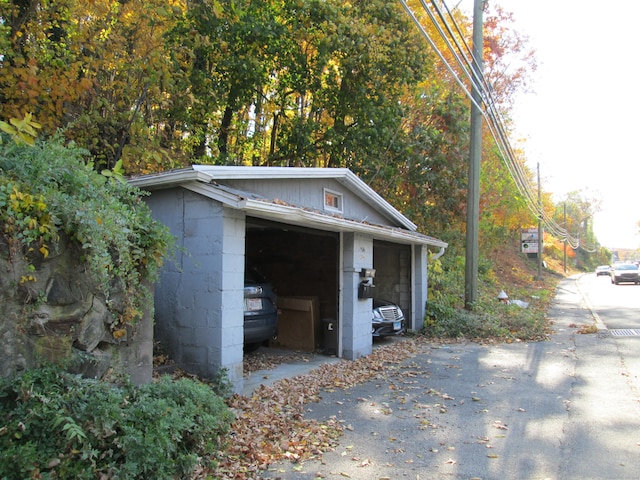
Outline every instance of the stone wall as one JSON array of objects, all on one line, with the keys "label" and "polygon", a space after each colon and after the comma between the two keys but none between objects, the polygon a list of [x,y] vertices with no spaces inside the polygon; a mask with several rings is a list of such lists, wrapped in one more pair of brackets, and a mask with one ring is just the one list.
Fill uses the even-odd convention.
[{"label": "stone wall", "polygon": [[[114,318],[111,311],[117,311],[121,304],[117,295],[109,299],[109,307],[80,261],[81,253],[72,243],[62,240],[52,248],[49,257],[44,260],[40,255],[28,260],[19,252],[12,252],[6,242],[0,238],[0,375],[7,376],[36,367],[44,362],[53,362],[65,365],[67,369],[87,377],[116,379],[127,374],[135,385],[151,381],[153,362],[153,333],[151,312],[147,312],[136,325],[127,326],[125,335],[115,339],[110,330]],[[29,262],[36,268],[32,271],[28,269]]]}]

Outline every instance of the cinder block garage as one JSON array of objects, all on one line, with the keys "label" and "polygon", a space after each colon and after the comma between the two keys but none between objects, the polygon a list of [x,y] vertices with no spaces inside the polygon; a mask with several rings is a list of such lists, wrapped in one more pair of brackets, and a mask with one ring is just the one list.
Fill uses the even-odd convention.
[{"label": "cinder block garage", "polygon": [[380,296],[401,306],[410,330],[421,329],[427,298],[427,271],[428,249],[441,254],[447,246],[445,242],[417,232],[415,225],[347,169],[202,166],[195,165],[190,168],[134,178],[131,183],[151,193],[145,198],[155,218],[169,227],[179,246],[175,260],[167,262],[155,290],[155,337],[181,368],[204,377],[212,377],[221,368],[226,370],[237,392],[243,387],[244,318],[245,269],[251,267],[263,272],[275,289],[283,308],[304,308],[305,302],[313,309],[314,323],[302,334],[281,329],[290,321],[284,314],[277,341],[290,341],[308,348],[322,348],[322,320],[330,319],[337,326],[335,352],[339,357],[354,359],[372,352],[372,296]]}]

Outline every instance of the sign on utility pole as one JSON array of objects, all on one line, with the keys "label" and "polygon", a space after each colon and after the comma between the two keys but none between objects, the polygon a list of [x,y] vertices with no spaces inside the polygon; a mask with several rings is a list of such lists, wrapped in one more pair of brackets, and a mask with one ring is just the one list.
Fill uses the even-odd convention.
[{"label": "sign on utility pole", "polygon": [[533,228],[525,228],[521,230],[521,244],[522,252],[528,254],[537,254],[539,250],[539,232],[537,227]]},{"label": "sign on utility pole", "polygon": [[482,97],[481,93],[483,74],[483,12],[484,0],[474,0],[472,47],[473,58],[472,69],[473,73],[472,84],[472,98],[470,122],[470,155],[468,173],[467,211],[466,228],[465,292],[465,308],[471,311],[478,298],[478,268],[479,246],[478,248],[480,170],[482,147]]}]

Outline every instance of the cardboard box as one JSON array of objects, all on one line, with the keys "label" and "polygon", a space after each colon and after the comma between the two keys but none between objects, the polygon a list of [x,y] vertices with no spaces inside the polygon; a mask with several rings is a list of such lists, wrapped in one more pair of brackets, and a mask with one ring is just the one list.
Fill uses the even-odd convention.
[{"label": "cardboard box", "polygon": [[278,335],[273,345],[296,350],[313,352],[322,341],[322,325],[319,316],[319,302],[318,297],[278,297],[277,303],[278,307],[281,312],[278,321]]}]

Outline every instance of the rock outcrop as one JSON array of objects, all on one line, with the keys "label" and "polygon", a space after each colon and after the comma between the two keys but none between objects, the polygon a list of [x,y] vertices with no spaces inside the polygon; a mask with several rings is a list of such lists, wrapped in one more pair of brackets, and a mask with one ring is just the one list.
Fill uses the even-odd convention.
[{"label": "rock outcrop", "polygon": [[[33,368],[45,362],[56,362],[64,365],[67,369],[92,378],[117,378],[127,374],[134,384],[150,382],[152,373],[153,335],[151,312],[147,312],[135,325],[129,325],[119,326],[117,338],[112,334],[120,303],[117,293],[109,299],[105,299],[81,261],[81,252],[72,243],[62,240],[52,249],[48,258],[26,259],[21,252],[13,252],[8,244],[0,240],[0,375],[6,376]],[[149,285],[149,296],[154,293]]]}]

